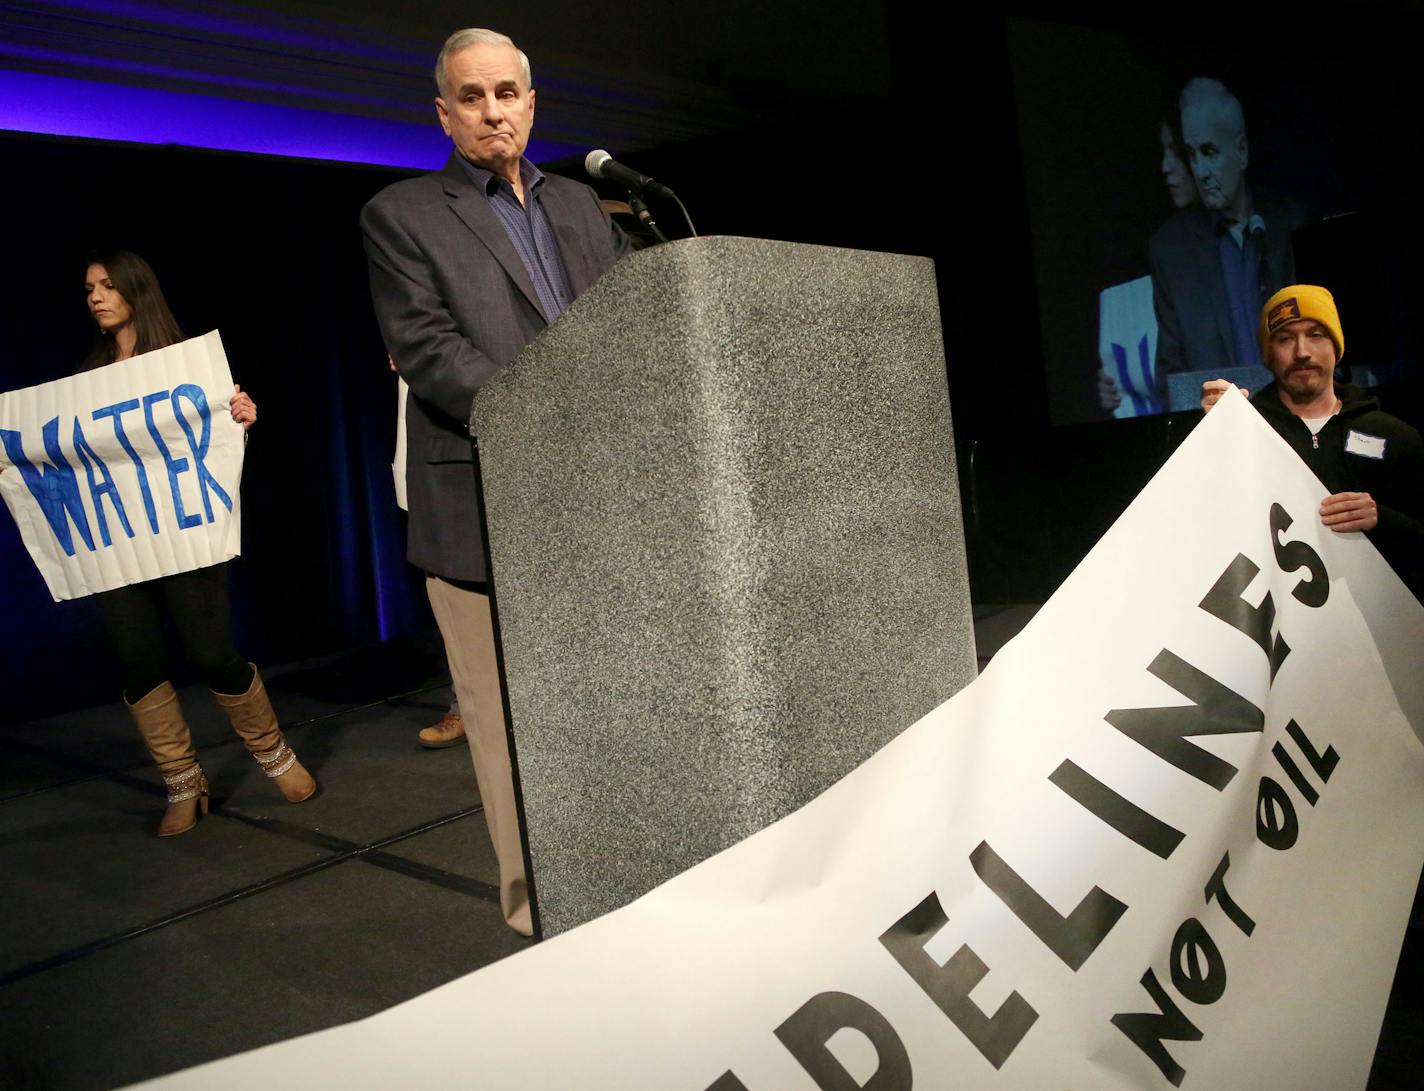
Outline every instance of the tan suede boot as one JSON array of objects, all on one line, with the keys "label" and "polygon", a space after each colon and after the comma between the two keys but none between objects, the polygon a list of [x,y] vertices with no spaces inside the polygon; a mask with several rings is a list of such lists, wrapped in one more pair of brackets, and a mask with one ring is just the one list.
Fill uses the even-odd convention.
[{"label": "tan suede boot", "polygon": [[208,813],[209,805],[208,785],[202,769],[196,760],[196,752],[175,691],[171,683],[165,682],[128,707],[150,753],[163,775],[168,794],[168,805],[157,829],[157,836],[170,836],[186,832],[196,825],[199,815]]},{"label": "tan suede boot", "polygon": [[272,778],[288,802],[298,803],[310,798],[316,793],[318,787],[315,780],[300,763],[285,741],[261,679],[254,665],[250,664],[253,669],[253,679],[247,691],[239,696],[213,692],[214,698],[227,715],[235,731],[241,738],[268,778]]}]

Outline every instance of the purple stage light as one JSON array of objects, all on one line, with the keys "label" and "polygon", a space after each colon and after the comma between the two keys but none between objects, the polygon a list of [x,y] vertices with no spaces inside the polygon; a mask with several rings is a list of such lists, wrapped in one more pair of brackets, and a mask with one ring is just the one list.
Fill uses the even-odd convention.
[{"label": "purple stage light", "polygon": [[[224,98],[0,69],[0,129],[43,134],[150,144],[169,144],[270,155],[424,169],[437,169],[449,154],[450,144],[432,117],[428,124],[366,118],[293,106],[237,101]],[[527,154],[537,161],[582,154],[583,146],[532,139]]]}]

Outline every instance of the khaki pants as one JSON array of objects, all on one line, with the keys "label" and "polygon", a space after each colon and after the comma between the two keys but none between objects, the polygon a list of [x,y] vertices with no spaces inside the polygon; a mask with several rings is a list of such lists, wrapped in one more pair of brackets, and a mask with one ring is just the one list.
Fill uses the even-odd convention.
[{"label": "khaki pants", "polygon": [[488,830],[498,862],[501,907],[508,926],[525,936],[532,934],[531,916],[488,596],[465,589],[434,576],[427,576],[427,594],[444,641],[456,697],[465,727]]}]

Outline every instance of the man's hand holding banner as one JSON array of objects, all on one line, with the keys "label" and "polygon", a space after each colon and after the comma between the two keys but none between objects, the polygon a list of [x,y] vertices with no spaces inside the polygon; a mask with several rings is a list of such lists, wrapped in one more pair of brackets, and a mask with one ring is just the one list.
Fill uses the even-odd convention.
[{"label": "man's hand holding banner", "polygon": [[53,597],[60,601],[222,562],[240,553],[239,489],[244,452],[243,429],[228,412],[234,388],[218,332],[212,333],[69,378],[0,395],[0,491]]}]

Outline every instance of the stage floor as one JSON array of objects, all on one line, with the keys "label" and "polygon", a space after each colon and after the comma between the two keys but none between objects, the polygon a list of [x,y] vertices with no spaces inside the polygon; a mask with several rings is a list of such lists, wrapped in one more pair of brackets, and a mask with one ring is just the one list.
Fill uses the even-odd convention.
[{"label": "stage floor", "polygon": [[263,672],[291,745],[323,785],[320,797],[289,806],[267,782],[201,686],[180,691],[213,792],[212,812],[189,834],[160,840],[152,836],[165,796],[125,710],[117,703],[5,730],[6,762],[0,786],[0,867],[7,902],[0,960],[0,1088],[110,1088],[374,1013],[521,949],[527,944],[502,925],[496,875],[467,747],[428,751],[416,745],[416,732],[439,717],[451,700],[438,651],[394,644],[318,663]]},{"label": "stage floor", "polygon": [[[153,837],[164,794],[124,708],[116,703],[0,730],[7,753],[0,782],[0,876],[4,877],[6,923],[0,945],[0,1088],[111,1088],[366,1016],[523,949],[529,944],[504,927],[498,906],[495,868],[466,747],[429,751],[416,745],[416,731],[440,717],[451,697],[437,646],[432,640],[395,642],[333,658],[263,671],[291,744],[324,787],[319,798],[292,807],[268,785],[201,686],[180,693],[213,789],[212,811],[192,833],[162,840]],[[1412,927],[1369,1088],[1384,1091],[1418,1087],[1424,1060],[1424,1007],[1420,986],[1421,925]],[[1030,617],[1032,606],[976,608],[980,666]]]}]

